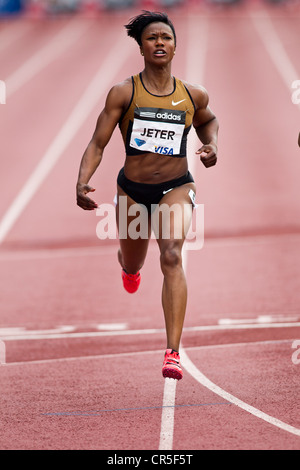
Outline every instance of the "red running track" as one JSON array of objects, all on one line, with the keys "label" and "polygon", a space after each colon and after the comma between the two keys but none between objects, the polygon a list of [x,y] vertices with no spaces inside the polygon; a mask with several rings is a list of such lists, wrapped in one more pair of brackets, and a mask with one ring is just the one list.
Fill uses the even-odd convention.
[{"label": "red running track", "polygon": [[[189,288],[188,308],[182,343],[183,380],[179,383],[162,380],[161,368],[165,343],[164,321],[160,301],[162,279],[155,240],[151,243],[140,289],[133,297],[124,292],[120,279],[116,240],[98,240],[96,232],[99,216],[81,211],[75,204],[75,185],[80,158],[89,140],[109,87],[141,69],[142,63],[135,44],[124,36],[123,26],[136,10],[90,18],[14,19],[0,22],[0,77],[7,85],[7,103],[0,106],[2,195],[0,205],[1,310],[0,314],[1,394],[0,449],[68,449],[192,451],[215,449],[278,449],[300,449],[299,391],[300,301],[299,277],[300,226],[299,171],[299,105],[292,104],[292,82],[300,78],[298,54],[299,8],[258,6],[223,9],[174,10],[171,14],[177,30],[178,46],[173,72],[176,76],[204,84],[209,91],[211,106],[220,120],[219,165],[207,171],[190,151],[190,164],[198,187],[197,202],[205,208],[205,239],[203,249],[186,251],[185,261]],[[98,203],[111,203],[114,197],[116,175],[123,162],[123,147],[117,129],[98,172],[93,179]]]}]

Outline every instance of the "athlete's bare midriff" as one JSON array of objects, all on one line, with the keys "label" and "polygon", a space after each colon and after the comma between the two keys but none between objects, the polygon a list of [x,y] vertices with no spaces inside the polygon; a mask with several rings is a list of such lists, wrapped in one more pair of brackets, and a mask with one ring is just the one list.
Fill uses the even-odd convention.
[{"label": "athlete's bare midriff", "polygon": [[181,158],[172,157],[165,155],[160,155],[149,153],[140,155],[132,156],[126,156],[124,167],[125,176],[132,181],[141,183],[154,184],[172,180],[180,177],[187,173],[188,169],[187,157]]}]

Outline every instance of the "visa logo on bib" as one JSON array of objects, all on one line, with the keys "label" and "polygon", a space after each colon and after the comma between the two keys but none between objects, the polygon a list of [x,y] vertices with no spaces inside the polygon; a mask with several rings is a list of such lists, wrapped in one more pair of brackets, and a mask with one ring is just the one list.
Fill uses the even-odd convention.
[{"label": "visa logo on bib", "polygon": [[173,152],[173,148],[159,146],[155,146],[155,153],[157,153],[165,155],[171,155],[175,154]]}]

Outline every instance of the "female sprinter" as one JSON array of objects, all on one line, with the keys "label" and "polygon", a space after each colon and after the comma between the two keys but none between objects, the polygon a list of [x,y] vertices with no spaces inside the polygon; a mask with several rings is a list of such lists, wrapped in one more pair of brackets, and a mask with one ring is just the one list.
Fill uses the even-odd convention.
[{"label": "female sprinter", "polygon": [[[172,76],[171,67],[176,47],[176,36],[173,24],[166,14],[144,11],[125,25],[128,35],[136,40],[144,60],[144,68],[142,72],[112,87],[108,94],[104,108],[99,116],[94,134],[83,155],[80,166],[77,187],[77,205],[86,210],[96,209],[98,204],[86,195],[94,189],[88,183],[101,161],[104,149],[109,141],[116,126],[119,125],[123,137],[126,153],[124,167],[120,170],[117,181],[117,220],[119,222],[120,196],[127,197],[127,210],[134,204],[140,204],[146,207],[149,218],[156,207],[165,204],[184,208],[184,225],[182,218],[183,211],[177,211],[167,222],[169,226],[169,237],[162,236],[162,226],[156,236],[160,252],[160,262],[163,275],[162,304],[165,318],[167,342],[162,371],[163,377],[170,377],[178,380],[182,378],[182,370],[180,365],[179,348],[185,314],[187,298],[187,289],[185,276],[182,265],[182,249],[187,231],[185,227],[191,223],[193,203],[196,187],[192,176],[188,170],[186,151],[186,142],[189,129],[193,126],[202,145],[197,152],[206,168],[216,164],[217,156],[217,144],[218,122],[208,105],[207,92],[203,87],[186,83]],[[140,271],[145,261],[151,232],[151,223],[147,237],[121,237],[118,257],[122,270],[123,287],[131,294],[138,289],[141,279]],[[126,217],[129,226],[132,218]],[[178,227],[182,228],[179,237]]]}]

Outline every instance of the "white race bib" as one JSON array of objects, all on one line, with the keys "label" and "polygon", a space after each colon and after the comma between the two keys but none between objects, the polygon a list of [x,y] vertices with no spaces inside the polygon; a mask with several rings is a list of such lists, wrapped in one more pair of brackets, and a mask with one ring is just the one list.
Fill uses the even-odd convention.
[{"label": "white race bib", "polygon": [[167,155],[179,155],[185,126],[185,111],[181,111],[155,108],[136,108],[134,114],[134,118],[130,142],[130,146],[141,151],[146,153],[148,152]]}]

